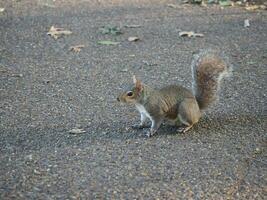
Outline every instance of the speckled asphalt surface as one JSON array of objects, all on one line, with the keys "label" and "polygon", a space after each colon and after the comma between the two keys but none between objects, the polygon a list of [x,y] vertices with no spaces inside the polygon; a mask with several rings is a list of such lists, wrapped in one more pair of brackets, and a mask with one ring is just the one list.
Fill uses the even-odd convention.
[{"label": "speckled asphalt surface", "polygon": [[[44,1],[40,0],[35,3],[26,0],[0,2],[0,6],[6,9],[0,16],[0,133],[0,199],[265,199],[267,194],[266,167],[266,115],[267,15],[266,11],[248,12],[240,8],[221,9],[217,7],[206,8],[195,6],[184,6],[173,8],[166,6],[169,1],[130,4],[117,1],[113,4],[82,1]],[[218,103],[207,111],[201,121],[188,134],[177,134],[174,128],[164,124],[154,138],[146,139],[144,131],[133,130],[129,127],[138,121],[139,117],[134,108],[121,105],[116,102],[116,97],[126,83],[131,82],[131,75],[136,74],[146,83],[155,87],[176,83],[190,87],[191,78],[190,65],[193,52],[206,48],[218,48],[226,53],[234,67],[233,77],[224,82]],[[72,30],[73,34],[55,40],[46,34],[52,25]],[[117,36],[103,35],[99,32],[99,28],[106,25],[113,25],[122,27],[123,34]],[[205,34],[204,38],[182,38],[177,35],[182,30],[191,30]],[[96,41],[108,39],[121,43],[115,46],[98,45]],[[70,45],[86,45],[79,53],[69,52]],[[87,133],[75,135],[67,133],[72,128],[83,128]],[[127,42],[128,36],[138,36],[141,40],[135,43]],[[251,27],[247,28],[243,27],[245,19],[249,19]],[[125,25],[137,25],[142,25],[138,28],[126,28]]]}]

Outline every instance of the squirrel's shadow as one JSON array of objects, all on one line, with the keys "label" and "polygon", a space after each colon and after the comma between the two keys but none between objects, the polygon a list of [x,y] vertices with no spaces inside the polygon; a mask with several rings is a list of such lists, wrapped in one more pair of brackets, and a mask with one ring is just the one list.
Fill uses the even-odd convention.
[{"label": "squirrel's shadow", "polygon": [[[178,127],[170,125],[167,123],[163,123],[160,127],[156,134],[150,138],[159,137],[170,135],[196,134],[216,134],[217,131],[224,129],[228,129],[229,127],[233,128],[237,126],[243,126],[248,124],[255,124],[259,124],[261,120],[264,120],[264,116],[253,116],[246,114],[248,115],[230,116],[225,115],[213,116],[205,116],[186,133],[178,133]],[[147,138],[146,134],[149,128],[137,129],[132,128],[130,123],[122,125],[123,123],[119,122],[113,124],[112,129],[110,126],[110,133],[100,137],[103,138],[116,139],[125,140],[141,138]],[[103,126],[103,124],[100,125]]]}]

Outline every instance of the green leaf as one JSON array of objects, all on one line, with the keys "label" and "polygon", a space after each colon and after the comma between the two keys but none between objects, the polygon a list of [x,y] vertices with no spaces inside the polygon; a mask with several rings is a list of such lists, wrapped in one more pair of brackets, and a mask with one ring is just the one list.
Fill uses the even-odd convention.
[{"label": "green leaf", "polygon": [[109,33],[109,29],[103,28],[101,28],[100,31],[102,34],[108,34]]},{"label": "green leaf", "polygon": [[106,34],[117,35],[122,34],[122,32],[118,27],[114,26],[115,27],[109,26],[105,26],[101,28],[100,31],[102,34]]},{"label": "green leaf", "polygon": [[193,3],[197,3],[198,4],[202,3],[202,0],[193,0]]},{"label": "green leaf", "polygon": [[103,45],[116,45],[120,43],[118,42],[117,42],[106,40],[101,40],[103,41],[99,41],[96,43]]},{"label": "green leaf", "polygon": [[206,3],[210,4],[214,4],[218,2],[217,0],[208,0],[208,2]]},{"label": "green leaf", "polygon": [[228,0],[220,0],[219,3],[220,6],[231,6],[232,5],[232,1]]}]

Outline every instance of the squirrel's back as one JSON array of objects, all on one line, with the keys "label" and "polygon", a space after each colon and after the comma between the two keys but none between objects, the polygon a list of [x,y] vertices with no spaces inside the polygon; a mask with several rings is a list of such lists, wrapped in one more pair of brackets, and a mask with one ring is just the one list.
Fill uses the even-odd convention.
[{"label": "squirrel's back", "polygon": [[199,53],[194,58],[192,64],[192,71],[193,81],[192,85],[193,91],[194,96],[195,96],[201,110],[205,109],[217,99],[217,94],[220,89],[221,79],[231,74],[231,68],[229,64],[225,60],[225,59],[213,52],[207,50]]}]

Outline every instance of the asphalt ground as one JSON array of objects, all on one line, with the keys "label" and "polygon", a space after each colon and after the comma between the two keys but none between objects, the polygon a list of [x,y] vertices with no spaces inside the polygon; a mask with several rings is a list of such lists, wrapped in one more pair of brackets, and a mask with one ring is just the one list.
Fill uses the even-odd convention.
[{"label": "asphalt ground", "polygon": [[[247,11],[240,7],[221,8],[217,6],[205,7],[178,4],[174,1],[48,1],[41,0],[34,2],[26,1],[1,1],[0,6],[6,9],[0,13],[0,146],[0,199],[265,199],[267,194],[266,173],[267,162],[266,155],[266,114],[267,16],[266,11]],[[223,52],[233,67],[233,75],[223,83],[220,94],[220,100],[208,110],[198,124],[186,134],[178,134],[175,128],[165,123],[154,137],[147,139],[144,130],[132,130],[131,125],[138,122],[139,116],[135,108],[119,104],[116,100],[117,96],[127,84],[131,83],[132,74],[136,74],[145,83],[154,87],[160,87],[170,84],[180,84],[191,88],[191,76],[190,65],[193,53],[202,49],[216,49]],[[73,31],[71,35],[63,36],[56,40],[46,34],[52,25]],[[123,35],[102,35],[100,28],[107,25],[120,27]],[[193,31],[204,34],[203,38],[179,37],[179,31]],[[86,45],[79,53],[68,50],[72,45]],[[101,45],[97,42],[102,40],[110,40],[120,42],[116,45]],[[80,128],[87,132],[79,134],[70,134],[69,129]],[[139,37],[140,41],[130,43],[127,39],[131,36]],[[244,19],[249,19],[250,27],[244,27]],[[141,25],[136,28],[126,28],[132,25]],[[167,6],[168,3],[175,3],[176,7]]]}]

